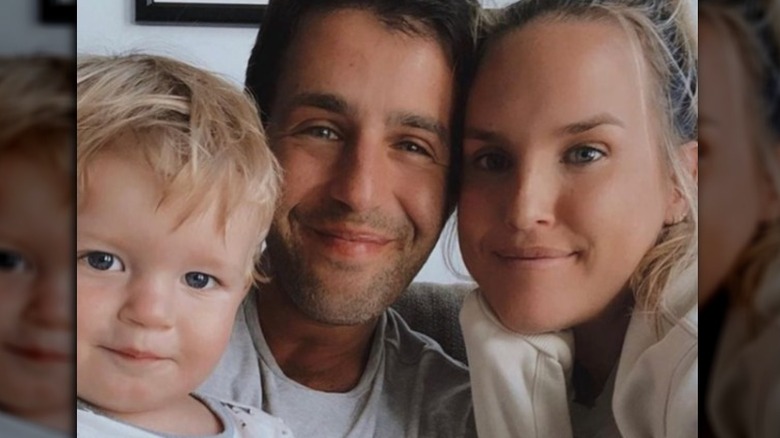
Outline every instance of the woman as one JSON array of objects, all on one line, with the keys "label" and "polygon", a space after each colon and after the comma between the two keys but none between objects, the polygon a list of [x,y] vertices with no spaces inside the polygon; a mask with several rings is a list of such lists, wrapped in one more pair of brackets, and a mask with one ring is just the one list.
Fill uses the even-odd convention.
[{"label": "woman", "polygon": [[510,5],[486,30],[467,107],[458,224],[463,260],[480,287],[467,298],[461,316],[469,359],[478,432],[482,436],[694,436],[697,432],[697,394],[698,319],[696,297],[697,229],[695,181],[697,169],[695,52],[686,29],[685,3],[675,1],[575,0],[526,0]]}]

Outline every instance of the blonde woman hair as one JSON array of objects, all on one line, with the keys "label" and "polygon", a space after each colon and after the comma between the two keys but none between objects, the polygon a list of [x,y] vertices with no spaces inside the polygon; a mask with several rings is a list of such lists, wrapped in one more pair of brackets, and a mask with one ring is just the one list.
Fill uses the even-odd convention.
[{"label": "blonde woman hair", "polygon": [[[0,58],[0,155],[9,152],[21,153],[49,165],[53,171],[69,179],[72,178],[72,157],[73,119],[75,107],[75,97],[73,91],[73,82],[75,75],[75,62],[66,58],[46,56]],[[68,203],[72,202],[70,196],[70,184],[63,184],[62,189],[67,192]]]},{"label": "blonde woman hair", "polygon": [[[681,146],[697,138],[698,111],[697,88],[697,55],[695,33],[686,0],[521,0],[496,13],[485,15],[481,27],[477,60],[478,66],[488,50],[505,35],[538,20],[608,20],[618,22],[638,44],[650,72],[648,106],[657,122],[658,144],[666,169],[687,206],[685,214],[673,223],[665,225],[658,235],[655,245],[647,252],[627,283],[635,295],[638,310],[659,316],[664,303],[664,294],[683,274],[696,270],[698,261],[698,198],[696,184],[680,151]],[[692,305],[697,301],[694,289],[684,299]]]},{"label": "blonde woman hair", "polygon": [[[258,114],[251,98],[226,80],[180,61],[155,55],[134,54],[121,56],[84,56],[77,60],[77,206],[82,206],[89,181],[89,170],[97,156],[106,151],[141,154],[158,177],[162,185],[160,204],[171,198],[183,201],[185,206],[180,222],[216,202],[220,213],[219,222],[224,229],[232,212],[239,206],[251,206],[257,226],[257,249],[254,262],[259,258],[261,243],[270,227],[280,188],[280,167],[268,147]],[[247,275],[261,281],[264,277],[251,266]]]},{"label": "blonde woman hair", "polygon": [[[754,116],[749,118],[749,137],[745,143],[753,150],[755,159],[774,192],[780,198],[780,167],[777,162],[777,148],[780,141],[780,95],[769,95],[768,89],[780,94],[780,66],[777,58],[780,45],[780,8],[773,1],[762,6],[755,2],[753,12],[757,21],[753,23],[749,22],[747,16],[750,11],[740,6],[718,1],[702,3],[699,14],[701,21],[710,24],[734,42],[741,62],[740,68],[747,76],[743,111]],[[773,263],[777,263],[780,258],[780,220],[775,220],[761,225],[751,242],[741,253],[726,280],[725,285],[738,304],[753,306],[753,297],[765,280]],[[764,41],[759,36],[762,29]]]}]

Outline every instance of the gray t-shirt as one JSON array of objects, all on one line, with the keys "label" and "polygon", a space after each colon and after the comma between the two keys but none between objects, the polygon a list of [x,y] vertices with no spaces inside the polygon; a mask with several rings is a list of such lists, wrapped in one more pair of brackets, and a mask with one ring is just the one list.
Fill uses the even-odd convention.
[{"label": "gray t-shirt", "polygon": [[259,408],[282,419],[297,437],[346,437],[353,438],[476,437],[468,370],[463,364],[446,355],[438,344],[430,338],[411,330],[398,313],[389,308],[381,317],[377,326],[367,367],[357,386],[347,393],[329,393],[310,389],[286,377],[277,364],[264,338],[257,314],[255,292],[251,292],[238,313],[230,343],[216,370],[198,391]]}]

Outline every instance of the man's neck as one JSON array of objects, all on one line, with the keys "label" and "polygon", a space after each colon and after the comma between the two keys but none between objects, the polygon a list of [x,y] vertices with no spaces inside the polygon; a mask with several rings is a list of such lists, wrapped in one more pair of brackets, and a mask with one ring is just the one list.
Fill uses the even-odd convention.
[{"label": "man's neck", "polygon": [[374,331],[378,320],[374,319],[362,324],[351,326],[326,324],[314,320],[302,313],[282,290],[274,282],[263,286],[257,297],[259,321],[266,341],[278,365],[287,377],[307,387],[324,392],[346,392],[354,388],[360,381],[369,359]]}]

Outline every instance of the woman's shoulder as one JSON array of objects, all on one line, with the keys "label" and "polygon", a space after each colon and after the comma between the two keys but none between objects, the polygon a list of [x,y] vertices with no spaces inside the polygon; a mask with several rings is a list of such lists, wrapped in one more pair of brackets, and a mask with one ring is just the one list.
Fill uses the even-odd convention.
[{"label": "woman's shoulder", "polygon": [[656,319],[643,315],[634,315],[626,335],[617,373],[613,403],[616,421],[623,436],[696,436],[698,428],[698,308],[694,305],[680,317],[670,322],[665,316],[663,324],[655,324]]},{"label": "woman's shoulder", "polygon": [[698,343],[698,265],[694,263],[677,275],[664,292],[663,298],[659,310],[658,321],[659,340],[664,338],[675,329],[682,331]]}]

